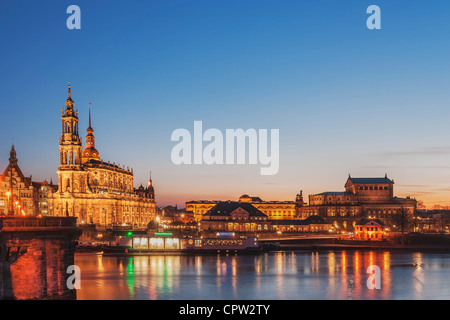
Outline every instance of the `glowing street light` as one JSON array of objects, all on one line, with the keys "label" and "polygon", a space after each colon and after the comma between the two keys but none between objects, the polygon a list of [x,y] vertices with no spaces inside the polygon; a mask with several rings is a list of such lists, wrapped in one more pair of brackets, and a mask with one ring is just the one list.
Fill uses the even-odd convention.
[{"label": "glowing street light", "polygon": [[10,208],[10,198],[11,194],[10,192],[6,192],[7,200],[7,210],[9,214]]}]

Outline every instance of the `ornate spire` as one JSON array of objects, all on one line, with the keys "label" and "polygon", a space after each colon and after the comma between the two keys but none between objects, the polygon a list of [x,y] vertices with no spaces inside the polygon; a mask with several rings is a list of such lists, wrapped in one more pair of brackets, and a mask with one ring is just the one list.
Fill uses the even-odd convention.
[{"label": "ornate spire", "polygon": [[67,108],[68,109],[72,109],[74,106],[74,102],[71,97],[71,86],[69,82],[68,91],[68,97],[65,103],[65,104]]},{"label": "ornate spire", "polygon": [[91,104],[89,101],[89,128],[91,128]]},{"label": "ornate spire", "polygon": [[10,164],[16,165],[18,161],[17,156],[16,158],[16,153],[14,144],[13,143],[11,148],[10,155],[10,159],[9,157]]},{"label": "ornate spire", "polygon": [[152,185],[152,179],[151,175],[152,171],[150,171],[149,179],[148,186],[149,187],[153,186]]},{"label": "ornate spire", "polygon": [[90,160],[95,160],[100,161],[100,157],[99,153],[95,148],[95,136],[93,135],[94,131],[92,127],[91,116],[91,103],[89,103],[89,126],[86,131],[87,131],[86,140],[86,147],[84,151],[83,149],[82,156],[82,162],[84,163]]},{"label": "ornate spire", "polygon": [[94,131],[91,125],[91,103],[89,103],[89,125],[87,129],[88,135],[92,135]]},{"label": "ornate spire", "polygon": [[149,199],[154,199],[155,197],[155,193],[154,188],[152,184],[152,176],[151,178],[152,171],[148,172],[150,173],[149,179],[148,186],[146,189],[146,197],[151,198]]}]

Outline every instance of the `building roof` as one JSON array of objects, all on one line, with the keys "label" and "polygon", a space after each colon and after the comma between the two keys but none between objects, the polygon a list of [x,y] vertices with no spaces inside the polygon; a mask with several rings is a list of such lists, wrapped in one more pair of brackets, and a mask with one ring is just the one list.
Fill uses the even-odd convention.
[{"label": "building roof", "polygon": [[348,192],[322,192],[324,193],[315,194],[318,195],[352,195],[352,193]]},{"label": "building roof", "polygon": [[356,225],[366,225],[367,223],[374,222],[382,226],[384,226],[384,224],[381,220],[377,219],[370,219],[364,218],[362,219],[357,222],[356,221]]},{"label": "building roof", "polygon": [[250,200],[252,202],[263,202],[263,200],[259,197],[250,196],[246,194],[242,195],[239,199],[239,201],[244,200]]},{"label": "building roof", "polygon": [[308,225],[305,220],[270,220],[273,226],[274,225],[284,225],[282,226],[289,225]]},{"label": "building roof", "polygon": [[103,166],[107,168],[118,170],[124,173],[130,174],[131,175],[133,174],[131,170],[124,169],[124,168],[117,164],[108,162],[105,162],[101,160],[90,159],[83,163],[83,165],[96,167]]},{"label": "building roof", "polygon": [[237,209],[240,208],[248,212],[250,217],[268,217],[264,213],[259,210],[250,203],[245,203],[226,201],[228,202],[219,202],[212,208],[205,213],[204,216],[230,216],[231,213]]},{"label": "building roof", "polygon": [[356,178],[350,177],[349,179],[352,183],[359,184],[393,184],[393,181],[390,179],[386,177],[380,178]]},{"label": "building roof", "polygon": [[193,201],[188,201],[185,203],[190,204],[216,204],[222,201],[218,200],[191,200]]},{"label": "building roof", "polygon": [[274,225],[301,225],[320,224],[331,224],[327,222],[321,217],[319,216],[311,216],[303,220],[271,220],[273,226]]},{"label": "building roof", "polygon": [[312,215],[314,216],[310,216],[304,220],[309,224],[330,224],[321,217],[316,215]]}]

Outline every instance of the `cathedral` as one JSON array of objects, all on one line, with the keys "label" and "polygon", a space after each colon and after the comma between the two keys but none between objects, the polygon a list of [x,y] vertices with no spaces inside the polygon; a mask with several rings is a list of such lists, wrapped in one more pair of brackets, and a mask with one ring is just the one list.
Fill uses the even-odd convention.
[{"label": "cathedral", "polygon": [[83,150],[82,141],[79,135],[79,125],[78,110],[73,109],[75,104],[71,96],[71,89],[69,84],[68,97],[62,110],[62,131],[59,144],[60,163],[57,171],[58,177],[58,190],[48,195],[49,216],[78,216],[78,223],[94,224],[107,227],[118,225],[126,225],[136,227],[144,227],[155,218],[156,210],[155,193],[150,176],[147,186],[134,189],[133,182],[133,169],[113,163],[103,161],[98,150],[96,149],[94,131],[91,121],[91,112],[89,104],[89,124],[86,137],[86,146]]}]

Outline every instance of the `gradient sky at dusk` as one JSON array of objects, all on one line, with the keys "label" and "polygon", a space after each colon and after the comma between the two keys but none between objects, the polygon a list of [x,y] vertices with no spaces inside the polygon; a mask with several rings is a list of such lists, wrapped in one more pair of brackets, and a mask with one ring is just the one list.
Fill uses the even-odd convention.
[{"label": "gradient sky at dusk", "polygon": [[[103,159],[135,168],[135,187],[146,182],[151,169],[158,205],[176,204],[183,207],[186,200],[213,199],[235,199],[245,193],[267,200],[292,200],[301,188],[305,194],[343,190],[347,176],[388,176],[396,181],[395,195],[422,198],[427,205],[450,205],[450,59],[450,3],[446,1],[362,1],[237,0],[93,1],[20,1],[4,0],[0,10],[0,137],[0,171],[6,167],[13,138],[22,171],[36,180],[57,179],[56,171],[59,163],[58,143],[61,132],[61,109],[67,96],[67,84],[71,81],[73,98],[80,114],[80,128],[84,146],[88,116],[88,103],[92,101],[92,116],[97,148]],[[170,141],[171,132],[179,127],[193,130],[193,120],[202,120],[204,129],[251,128],[280,129],[280,170],[276,176],[259,176],[259,165],[173,165],[169,155],[175,143]],[[382,12],[382,29],[371,31],[366,28],[366,8],[372,4],[380,5]],[[71,3],[81,7],[81,30],[68,30],[66,9]]]}]

